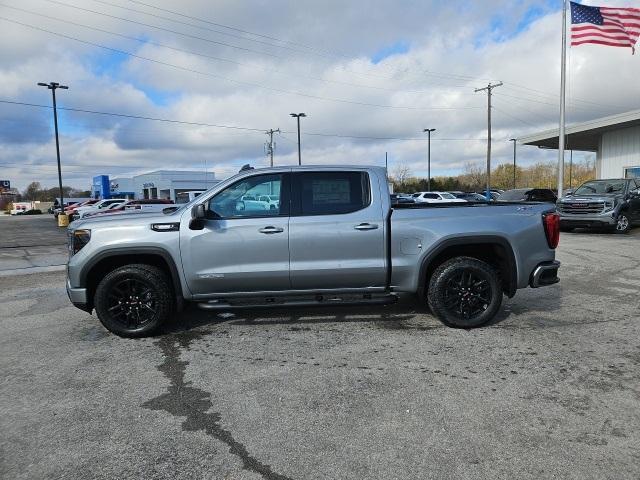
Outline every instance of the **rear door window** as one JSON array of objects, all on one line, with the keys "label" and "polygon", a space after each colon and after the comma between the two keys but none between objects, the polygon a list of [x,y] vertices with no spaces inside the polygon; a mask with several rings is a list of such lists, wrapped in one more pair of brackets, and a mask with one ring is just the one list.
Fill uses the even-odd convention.
[{"label": "rear door window", "polygon": [[371,197],[369,177],[366,172],[348,171],[328,171],[323,172],[295,173],[294,178],[294,190],[293,215],[309,216],[314,215],[330,215],[351,213],[366,208],[371,202]]}]

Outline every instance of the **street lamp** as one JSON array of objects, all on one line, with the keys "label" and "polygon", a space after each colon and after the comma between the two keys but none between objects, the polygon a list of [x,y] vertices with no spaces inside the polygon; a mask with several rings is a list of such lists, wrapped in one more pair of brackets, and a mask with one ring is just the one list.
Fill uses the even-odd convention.
[{"label": "street lamp", "polygon": [[516,186],[516,147],[517,139],[513,138],[512,138],[508,140],[513,142],[513,187],[515,190]]},{"label": "street lamp", "polygon": [[424,129],[423,132],[427,132],[428,134],[428,183],[427,190],[431,192],[431,180],[430,161],[431,161],[430,157],[431,157],[430,151],[431,151],[430,147],[431,141],[431,132],[433,132],[437,129],[433,128],[430,128],[432,129]]},{"label": "street lamp", "polygon": [[297,118],[297,123],[298,145],[298,155],[299,165],[301,165],[301,146],[300,125],[300,118],[302,117],[306,117],[306,113],[291,113],[290,116],[296,118]]},{"label": "street lamp", "polygon": [[46,87],[52,92],[54,120],[55,138],[56,145],[57,161],[59,185],[59,189],[61,213],[64,215],[64,205],[63,192],[60,157],[59,139],[58,128],[57,111],[56,96],[55,92],[57,88],[68,90],[68,86],[61,85],[56,82],[50,82],[49,84],[40,82],[38,86]]}]

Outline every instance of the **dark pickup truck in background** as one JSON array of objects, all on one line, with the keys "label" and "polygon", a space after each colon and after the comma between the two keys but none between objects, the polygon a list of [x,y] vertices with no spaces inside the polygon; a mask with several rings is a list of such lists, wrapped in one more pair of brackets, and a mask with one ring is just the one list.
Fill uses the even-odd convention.
[{"label": "dark pickup truck in background", "polygon": [[576,189],[573,193],[562,198],[557,203],[557,210],[560,215],[560,225],[563,231],[570,231],[576,228],[610,228],[619,233],[626,233],[634,226],[640,225],[640,179],[612,179],[594,180],[586,182]]}]

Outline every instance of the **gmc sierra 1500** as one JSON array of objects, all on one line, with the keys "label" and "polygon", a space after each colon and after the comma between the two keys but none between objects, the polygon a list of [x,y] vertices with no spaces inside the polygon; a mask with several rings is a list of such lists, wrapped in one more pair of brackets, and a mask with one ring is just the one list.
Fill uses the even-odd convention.
[{"label": "gmc sierra 1500", "polygon": [[[450,326],[464,328],[480,326],[492,319],[501,305],[503,294],[512,297],[518,288],[537,287],[558,282],[555,250],[559,237],[558,215],[546,204],[472,203],[391,205],[385,169],[377,167],[310,166],[244,170],[181,207],[166,208],[164,213],[104,216],[73,222],[69,228],[68,294],[74,305],[90,313],[94,309],[105,327],[118,335],[131,337],[151,334],[188,300],[205,309],[255,308],[364,303],[391,304],[401,292],[417,293],[441,321]],[[251,199],[265,194],[275,199],[272,207],[266,208]]]}]

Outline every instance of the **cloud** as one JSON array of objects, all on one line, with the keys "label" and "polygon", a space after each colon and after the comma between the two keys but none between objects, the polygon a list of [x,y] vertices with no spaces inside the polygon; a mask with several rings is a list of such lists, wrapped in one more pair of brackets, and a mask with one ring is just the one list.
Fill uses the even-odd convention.
[{"label": "cloud", "polygon": [[[130,2],[114,7],[101,2],[68,0],[69,4],[106,14],[102,15],[41,0],[6,0],[14,7],[65,20],[75,25],[3,7],[1,16],[109,48],[102,48],[0,20],[0,80],[3,84],[2,99],[49,105],[51,93],[34,85],[39,81],[59,81],[71,87],[59,95],[60,106],[206,124],[283,130],[277,140],[276,163],[297,164],[296,125],[289,112],[305,112],[309,116],[302,121],[304,162],[318,163],[383,164],[386,151],[393,164],[406,163],[418,174],[426,174],[426,144],[422,128],[437,128],[432,138],[432,174],[455,174],[468,162],[484,162],[486,147],[486,96],[473,89],[502,79],[504,86],[495,89],[493,117],[493,163],[511,162],[512,149],[508,139],[557,125],[560,39],[560,13],[555,2],[518,1],[454,2],[305,2],[217,1],[215,10],[206,0],[177,3],[166,0],[155,2],[159,10]],[[60,110],[65,183],[86,187],[94,174],[121,175],[162,168],[214,168],[220,177],[235,172],[242,163],[266,165],[263,132],[168,123]],[[568,120],[575,122],[640,107],[640,65],[627,49],[584,46],[569,51]],[[6,175],[21,189],[33,179],[52,186],[56,181],[50,109],[2,105],[0,112],[0,162]],[[521,146],[518,155],[523,164],[556,157],[554,153]],[[176,15],[160,9],[177,10],[190,17]],[[312,133],[337,134],[342,136],[307,135]],[[389,136],[406,140],[383,140]]]}]

